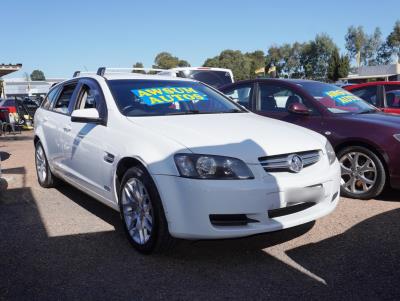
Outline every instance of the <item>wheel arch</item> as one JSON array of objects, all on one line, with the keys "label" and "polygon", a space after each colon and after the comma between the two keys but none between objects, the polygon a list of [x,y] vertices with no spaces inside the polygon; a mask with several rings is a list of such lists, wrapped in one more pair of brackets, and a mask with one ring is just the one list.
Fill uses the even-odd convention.
[{"label": "wheel arch", "polygon": [[34,146],[36,146],[36,144],[40,141],[41,141],[38,135],[35,135],[34,138],[33,142],[34,140]]},{"label": "wheel arch", "polygon": [[154,183],[154,182],[146,165],[143,161],[138,158],[134,157],[122,157],[118,162],[116,166],[114,178],[114,191],[117,203],[119,203],[119,199],[118,196],[122,179],[125,173],[129,168],[139,166],[145,169]]}]

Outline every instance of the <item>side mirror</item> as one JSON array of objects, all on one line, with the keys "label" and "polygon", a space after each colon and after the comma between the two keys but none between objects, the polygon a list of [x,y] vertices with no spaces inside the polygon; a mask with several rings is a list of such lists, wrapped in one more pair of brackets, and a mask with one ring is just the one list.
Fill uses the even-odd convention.
[{"label": "side mirror", "polygon": [[302,115],[309,115],[310,113],[310,111],[304,104],[300,103],[292,103],[288,108],[288,110],[290,113]]},{"label": "side mirror", "polygon": [[71,121],[74,122],[86,123],[103,124],[103,119],[100,118],[97,109],[93,108],[88,108],[90,109],[82,109],[74,110],[71,115]]}]

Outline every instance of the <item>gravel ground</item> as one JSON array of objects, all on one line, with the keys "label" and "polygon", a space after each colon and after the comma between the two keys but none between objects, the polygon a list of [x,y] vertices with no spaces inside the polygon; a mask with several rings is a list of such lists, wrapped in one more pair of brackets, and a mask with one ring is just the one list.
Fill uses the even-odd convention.
[{"label": "gravel ground", "polygon": [[3,176],[8,180],[8,190],[0,195],[0,300],[12,300],[83,299],[87,300],[114,299],[136,300],[171,299],[257,299],[345,299],[349,300],[384,299],[400,299],[400,191],[388,191],[378,200],[362,201],[343,198],[334,213],[313,223],[283,231],[241,239],[218,241],[185,241],[180,243],[173,253],[167,255],[145,256],[136,253],[130,246],[121,228],[119,214],[66,184],[54,189],[46,190],[38,186],[34,166],[32,134],[26,132],[15,139],[0,137]]}]

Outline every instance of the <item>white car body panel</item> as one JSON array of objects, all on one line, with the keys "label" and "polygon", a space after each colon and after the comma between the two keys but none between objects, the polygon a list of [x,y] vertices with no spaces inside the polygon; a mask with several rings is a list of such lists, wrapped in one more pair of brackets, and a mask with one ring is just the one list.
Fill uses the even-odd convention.
[{"label": "white car body panel", "polygon": [[[144,117],[125,117],[120,113],[104,78],[96,75],[87,76],[97,81],[103,93],[107,104],[108,116],[107,125],[78,123],[72,122],[70,117],[39,108],[35,116],[35,135],[42,143],[52,171],[61,178],[114,209],[119,211],[116,182],[116,170],[121,158],[135,158],[145,166],[153,179],[160,194],[171,236],[190,239],[238,237],[282,229],[302,224],[326,215],[336,207],[339,198],[340,180],[340,168],[337,160],[330,166],[325,150],[326,138],[312,131],[293,125],[251,113],[206,114]],[[256,178],[250,180],[205,180],[189,179],[180,177],[173,158],[176,153],[193,153],[228,156],[240,159],[248,165]],[[320,161],[297,174],[288,172],[266,173],[258,161],[259,157],[299,152],[318,149],[322,155]],[[315,206],[297,213],[273,219],[268,218],[268,210],[287,207],[286,193],[289,189],[305,187],[322,184],[324,195]],[[211,225],[209,214],[245,214],[260,221],[256,224],[252,223],[245,226],[229,227],[218,227]],[[185,79],[137,74],[112,74],[106,76],[108,80],[117,79],[189,80]],[[105,162],[106,154],[112,154],[113,162]]]}]

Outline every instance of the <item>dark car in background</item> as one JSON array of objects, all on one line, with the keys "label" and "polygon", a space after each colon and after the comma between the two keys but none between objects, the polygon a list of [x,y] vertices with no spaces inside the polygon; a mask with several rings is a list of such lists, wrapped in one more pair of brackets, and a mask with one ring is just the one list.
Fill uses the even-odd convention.
[{"label": "dark car in background", "polygon": [[326,136],[334,147],[342,168],[342,195],[354,198],[367,199],[372,198],[380,194],[386,185],[400,190],[400,116],[385,114],[353,94],[337,86],[314,81],[302,80],[267,79],[256,79],[236,83],[224,86],[220,90],[243,106],[258,114],[296,124],[313,130]]},{"label": "dark car in background", "polygon": [[363,99],[369,103],[379,108],[384,112],[389,113],[400,114],[400,81],[383,81],[381,82],[371,82],[359,84],[351,85],[343,88],[347,90]]},{"label": "dark car in background", "polygon": [[[0,111],[8,110],[9,113],[12,114],[12,119],[21,126],[25,129],[33,129],[32,124],[33,126],[33,118],[36,111],[39,105],[34,101],[28,98],[20,99],[22,98],[11,98],[7,99],[0,100]],[[1,114],[0,118],[1,118],[3,122],[10,122],[10,117],[7,118],[7,120],[4,120],[4,114]]]}]

